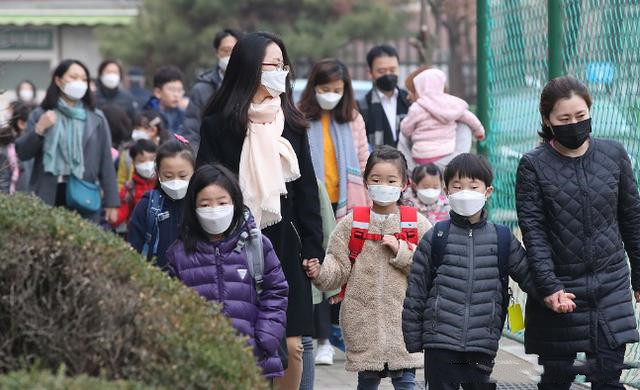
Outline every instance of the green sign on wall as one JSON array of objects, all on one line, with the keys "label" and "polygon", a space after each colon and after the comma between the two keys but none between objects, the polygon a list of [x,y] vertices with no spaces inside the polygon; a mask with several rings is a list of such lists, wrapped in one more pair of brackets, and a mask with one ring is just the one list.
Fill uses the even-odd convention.
[{"label": "green sign on wall", "polygon": [[53,48],[53,35],[52,30],[44,29],[5,27],[0,27],[0,50],[49,50]]}]

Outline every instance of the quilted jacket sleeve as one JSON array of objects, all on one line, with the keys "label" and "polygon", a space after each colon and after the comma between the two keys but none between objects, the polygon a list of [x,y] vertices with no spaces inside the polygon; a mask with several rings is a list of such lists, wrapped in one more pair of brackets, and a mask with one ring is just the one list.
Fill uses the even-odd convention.
[{"label": "quilted jacket sleeve", "polygon": [[543,298],[565,288],[555,274],[551,249],[547,232],[547,224],[541,191],[536,172],[528,156],[525,155],[521,160],[516,174],[516,202],[519,224],[523,234],[523,239],[526,249],[533,280],[538,291]]},{"label": "quilted jacket sleeve", "polygon": [[369,155],[369,146],[367,141],[366,130],[364,120],[360,114],[361,113],[356,113],[356,119],[351,123],[352,135],[358,158],[360,166],[361,172],[364,172]]},{"label": "quilted jacket sleeve", "polygon": [[402,327],[405,344],[408,352],[412,353],[421,352],[423,348],[422,339],[424,317],[423,316],[427,302],[428,294],[431,287],[430,263],[431,251],[431,240],[432,230],[430,230],[422,238],[417,249],[414,254],[408,281],[408,285],[403,307],[402,318]]},{"label": "quilted jacket sleeve", "polygon": [[275,352],[284,334],[286,325],[286,314],[288,299],[288,286],[279,260],[274,251],[270,241],[263,235],[264,255],[264,264],[263,289],[259,297],[259,311],[255,327],[255,339],[257,344],[264,350],[270,353]]},{"label": "quilted jacket sleeve", "polygon": [[414,133],[419,122],[423,121],[425,119],[424,116],[423,111],[419,105],[414,103],[414,104],[410,106],[407,116],[403,119],[400,125],[401,127],[401,132],[406,136],[410,138]]},{"label": "quilted jacket sleeve", "polygon": [[622,156],[620,160],[620,177],[618,193],[618,222],[620,231],[632,270],[631,280],[633,290],[636,291],[640,290],[640,197],[637,184],[632,169],[629,157],[624,149],[620,146]]},{"label": "quilted jacket sleeve", "polygon": [[527,255],[525,250],[518,239],[512,235],[510,247],[509,266],[509,274],[518,284],[522,290],[526,292],[528,296],[540,302],[541,300],[535,286],[529,267]]}]

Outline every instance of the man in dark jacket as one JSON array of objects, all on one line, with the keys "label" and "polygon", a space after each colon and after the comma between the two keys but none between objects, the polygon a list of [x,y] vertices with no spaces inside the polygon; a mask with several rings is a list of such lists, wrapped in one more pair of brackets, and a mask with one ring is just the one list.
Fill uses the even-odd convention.
[{"label": "man in dark jacket", "polygon": [[182,132],[194,147],[196,152],[200,142],[200,134],[201,114],[206,104],[213,94],[220,86],[234,46],[241,37],[241,33],[233,29],[224,29],[216,34],[213,41],[213,46],[218,62],[216,66],[201,74],[189,93],[189,104],[187,108]]},{"label": "man in dark jacket", "polygon": [[370,71],[370,77],[375,85],[357,104],[365,122],[369,144],[375,146],[384,144],[397,147],[401,121],[406,115],[410,105],[407,91],[398,88],[399,58],[395,49],[387,45],[381,45],[371,49],[367,55],[367,61]]},{"label": "man in dark jacket", "polygon": [[[448,164],[444,175],[445,187],[451,201],[451,222],[447,232],[440,224],[425,234],[415,252],[407,289],[402,318],[403,333],[408,352],[420,352],[425,349],[425,376],[431,388],[451,390],[458,389],[460,384],[473,383],[489,383],[502,329],[507,297],[501,280],[499,256],[501,245],[497,225],[487,221],[487,212],[483,206],[493,190],[491,168],[484,158],[470,154],[461,154]],[[508,251],[508,260],[504,256],[504,272],[508,274],[536,299],[535,285],[529,275],[526,254],[520,243],[507,229],[502,243]],[[441,246],[434,243],[436,237],[444,241]],[[440,248],[439,254],[435,255],[436,247]]]}]

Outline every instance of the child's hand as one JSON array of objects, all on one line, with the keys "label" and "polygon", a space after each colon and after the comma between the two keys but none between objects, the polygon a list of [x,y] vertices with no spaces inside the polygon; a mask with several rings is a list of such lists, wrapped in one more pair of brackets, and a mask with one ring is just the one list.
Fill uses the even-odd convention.
[{"label": "child's hand", "polygon": [[321,266],[319,260],[314,258],[315,259],[308,259],[303,260],[303,267],[305,270],[307,277],[312,280],[318,277],[318,276],[320,272],[320,268]]},{"label": "child's hand", "polygon": [[333,296],[328,299],[329,303],[332,305],[336,304],[342,301],[342,297],[341,299],[340,294],[336,294],[338,295]]},{"label": "child's hand", "polygon": [[634,293],[634,294],[636,301],[636,303],[640,303],[640,290],[639,290]]},{"label": "child's hand", "polygon": [[382,245],[385,246],[391,250],[393,254],[397,256],[397,254],[399,250],[399,242],[397,238],[395,236],[391,235],[384,235],[382,241]]}]

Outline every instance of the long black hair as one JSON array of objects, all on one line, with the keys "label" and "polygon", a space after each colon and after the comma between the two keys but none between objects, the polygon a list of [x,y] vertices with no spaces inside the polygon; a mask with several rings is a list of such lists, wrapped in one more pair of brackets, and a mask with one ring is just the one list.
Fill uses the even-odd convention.
[{"label": "long black hair", "polygon": [[[202,113],[203,117],[216,113],[221,113],[224,119],[238,136],[245,137],[248,125],[248,111],[253,97],[260,86],[261,80],[262,64],[266,51],[267,46],[274,42],[282,51],[284,64],[292,68],[284,43],[275,35],[265,32],[258,32],[248,34],[241,38],[234,47],[221,86],[208,102]],[[286,84],[286,91],[281,97],[281,104],[286,122],[293,128],[299,131],[304,131],[308,126],[303,114],[295,107],[292,97],[292,87],[293,71],[289,70]]]},{"label": "long black hair", "polygon": [[76,64],[83,68],[87,77],[87,90],[84,96],[80,99],[83,103],[86,109],[94,110],[95,106],[93,95],[89,87],[90,77],[90,73],[87,67],[80,61],[73,59],[65,59],[56,67],[52,75],[50,84],[47,89],[46,94],[41,104],[42,110],[52,110],[57,108],[58,102],[63,92],[58,86],[55,81],[56,77],[62,78],[72,65]]},{"label": "long black hair", "polygon": [[221,165],[213,165],[205,164],[198,169],[191,178],[184,202],[182,220],[179,235],[179,239],[183,242],[186,253],[193,253],[196,248],[197,241],[209,241],[209,235],[202,228],[197,217],[196,210],[197,206],[196,202],[197,194],[206,187],[213,184],[217,185],[223,188],[230,194],[234,207],[234,213],[231,225],[224,234],[226,236],[235,230],[244,223],[244,209],[243,196],[237,179],[233,173]]}]

